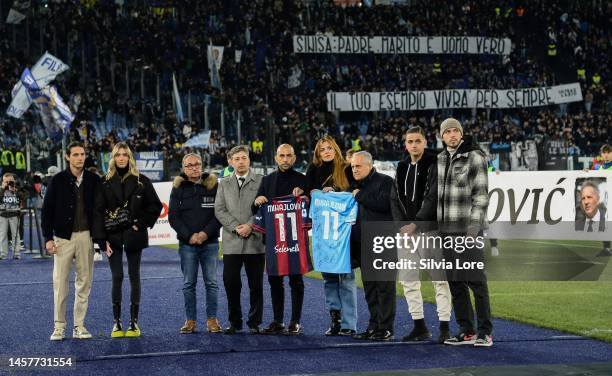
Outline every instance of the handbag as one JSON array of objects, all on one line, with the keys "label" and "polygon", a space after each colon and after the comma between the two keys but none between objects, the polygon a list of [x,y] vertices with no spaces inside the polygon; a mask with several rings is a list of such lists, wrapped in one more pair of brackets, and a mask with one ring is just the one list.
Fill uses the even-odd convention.
[{"label": "handbag", "polygon": [[117,232],[129,228],[133,223],[130,212],[127,207],[129,202],[127,200],[123,205],[116,208],[112,210],[107,209],[105,214],[104,221],[104,226],[107,232]]}]

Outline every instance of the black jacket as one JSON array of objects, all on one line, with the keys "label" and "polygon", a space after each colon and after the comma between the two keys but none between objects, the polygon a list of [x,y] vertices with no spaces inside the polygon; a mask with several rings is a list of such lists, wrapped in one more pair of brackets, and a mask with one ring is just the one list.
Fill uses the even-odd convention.
[{"label": "black jacket", "polygon": [[[139,177],[131,175],[122,182],[120,176],[116,174],[109,180],[104,179],[96,196],[94,210],[93,237],[96,242],[101,245],[107,240],[113,248],[120,248],[123,244],[127,250],[139,250],[148,247],[148,234],[147,227],[152,228],[156,222],[163,206],[149,179],[141,173]],[[113,210],[127,202],[133,222],[139,230],[137,232],[131,227],[121,231],[108,234],[104,227],[104,218],[106,210]]]},{"label": "black jacket", "polygon": [[372,169],[372,172],[365,178],[360,181],[356,181],[352,183],[351,190],[358,189],[360,190],[355,198],[359,206],[357,220],[351,230],[351,261],[352,267],[359,267],[361,263],[361,229],[366,222],[377,221],[392,221],[393,219],[391,212],[390,201],[391,192],[393,188],[393,179],[389,176],[379,173]]},{"label": "black jacket", "polygon": [[[263,177],[255,197],[264,196],[269,200],[276,197],[280,197],[290,195],[295,187],[298,187],[305,191],[304,195],[308,195],[307,188],[307,181],[306,176],[301,173],[296,171],[293,168],[285,172],[281,172],[279,169]],[[256,213],[259,208],[253,205],[253,213]]]},{"label": "black jacket", "polygon": [[311,163],[308,167],[306,173],[306,183],[307,187],[306,192],[309,196],[311,190],[320,189],[329,186],[334,186],[331,177],[333,170],[333,161],[328,162],[323,162],[320,166],[316,166]]},{"label": "black jacket", "polygon": [[[394,221],[435,221],[435,207],[437,200],[437,155],[425,152],[421,159],[417,163],[413,165],[410,158],[399,162],[397,167],[391,199],[391,207]],[[412,172],[412,179],[408,178],[411,172]]]},{"label": "black jacket", "polygon": [[[326,187],[331,187],[338,191],[338,187],[334,183],[332,178],[333,170],[333,161],[329,162],[323,162],[321,166],[318,167],[313,164],[309,165],[306,172],[306,193],[309,197],[312,190],[320,190]],[[350,165],[346,165],[343,169],[349,183],[349,187],[355,182]]]},{"label": "black jacket", "polygon": [[208,235],[208,239],[204,244],[217,243],[221,226],[214,213],[214,203],[218,185],[217,175],[205,173],[198,184],[192,182],[183,174],[175,178],[169,201],[169,223],[176,232],[180,243],[188,244],[192,234],[202,231]]},{"label": "black jacket", "polygon": [[[42,213],[42,230],[45,241],[53,240],[54,235],[63,239],[70,239],[73,229],[76,204],[76,177],[67,169],[58,173],[49,181],[43,202]],[[84,201],[88,224],[90,229],[93,229],[94,209],[94,202],[96,193],[100,186],[101,180],[99,176],[87,170],[83,170],[83,175]]]}]

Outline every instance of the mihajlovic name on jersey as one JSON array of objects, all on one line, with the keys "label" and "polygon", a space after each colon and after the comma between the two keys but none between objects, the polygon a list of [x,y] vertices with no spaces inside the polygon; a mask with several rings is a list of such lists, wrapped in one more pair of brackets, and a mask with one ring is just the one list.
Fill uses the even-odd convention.
[{"label": "mihajlovic name on jersey", "polygon": [[346,203],[340,203],[326,200],[316,199],[315,198],[314,202],[316,206],[329,207],[333,208],[340,211],[344,211],[346,208]]},{"label": "mihajlovic name on jersey", "polygon": [[305,202],[302,201],[301,203],[284,203],[272,204],[268,205],[267,209],[268,213],[276,212],[281,211],[290,211],[299,210],[305,208]]}]

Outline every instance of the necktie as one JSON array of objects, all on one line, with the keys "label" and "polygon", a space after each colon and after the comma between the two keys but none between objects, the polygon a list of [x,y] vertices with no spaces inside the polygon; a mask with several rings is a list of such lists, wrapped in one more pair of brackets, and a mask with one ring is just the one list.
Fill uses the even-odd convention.
[{"label": "necktie", "polygon": [[588,232],[593,232],[593,226],[592,228],[593,222],[593,221],[591,218],[588,223],[587,233]]},{"label": "necktie", "polygon": [[243,177],[239,177],[238,180],[239,187],[240,189],[243,185],[245,181],[245,178]]}]

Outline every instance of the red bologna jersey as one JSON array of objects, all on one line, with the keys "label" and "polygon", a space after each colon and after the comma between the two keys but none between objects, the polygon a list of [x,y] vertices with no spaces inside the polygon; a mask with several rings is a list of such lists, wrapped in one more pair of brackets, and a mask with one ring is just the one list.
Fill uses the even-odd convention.
[{"label": "red bologna jersey", "polygon": [[254,230],[265,234],[266,256],[266,267],[268,275],[281,276],[296,274],[305,274],[312,270],[309,254],[308,229],[311,225],[308,216],[308,201],[306,197],[283,196],[283,197],[274,198],[259,208],[253,226]]}]

